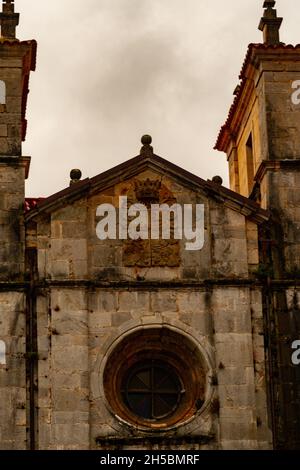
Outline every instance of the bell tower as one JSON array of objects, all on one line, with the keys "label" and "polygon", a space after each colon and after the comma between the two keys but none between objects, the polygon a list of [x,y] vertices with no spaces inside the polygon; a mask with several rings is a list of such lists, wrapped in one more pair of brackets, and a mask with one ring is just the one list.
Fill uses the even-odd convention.
[{"label": "bell tower", "polygon": [[286,45],[280,41],[280,27],[283,19],[278,17],[275,8],[276,1],[263,1],[264,13],[258,27],[263,33],[263,42],[259,44],[250,44],[246,56],[240,75],[240,81],[235,91],[235,97],[226,122],[221,129],[215,148],[226,153],[229,165],[230,181],[231,189],[257,202],[270,212],[270,219],[260,234],[260,262],[259,279],[262,284],[263,300],[265,311],[265,341],[266,359],[269,382],[269,414],[273,432],[274,447],[278,449],[297,449],[300,445],[300,367],[292,362],[293,342],[300,339],[300,291],[299,287],[300,273],[300,99],[300,45]]},{"label": "bell tower", "polygon": [[7,0],[3,2],[3,10],[0,16],[1,31],[0,46],[0,244],[0,281],[14,281],[22,279],[22,274],[24,270],[24,226],[23,215],[24,193],[24,182],[28,175],[30,159],[22,156],[22,141],[25,140],[27,123],[25,117],[30,71],[35,69],[36,41],[19,41],[16,37],[16,27],[19,22],[19,14],[14,12],[14,0]]},{"label": "bell tower", "polygon": [[15,13],[14,0],[4,0],[2,4],[2,11],[0,15],[1,34],[0,41],[0,336],[1,350],[0,373],[0,449],[24,449],[27,445],[26,427],[27,423],[26,410],[26,317],[25,310],[26,306],[25,261],[24,194],[25,180],[28,175],[30,158],[22,156],[22,143],[26,135],[26,120],[25,116],[30,72],[35,69],[36,45],[35,40],[21,41],[16,38],[16,28],[19,22],[19,14]]}]

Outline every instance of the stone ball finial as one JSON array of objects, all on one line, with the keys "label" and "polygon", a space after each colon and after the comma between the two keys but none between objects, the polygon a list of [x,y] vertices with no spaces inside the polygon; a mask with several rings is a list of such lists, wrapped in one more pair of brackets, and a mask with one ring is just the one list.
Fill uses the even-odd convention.
[{"label": "stone ball finial", "polygon": [[82,173],[80,169],[72,169],[70,173],[70,179],[71,177],[70,185],[74,184],[75,183],[79,182],[82,176]]},{"label": "stone ball finial", "polygon": [[212,182],[216,184],[221,185],[223,184],[223,179],[219,176],[217,175],[212,178]]},{"label": "stone ball finial", "polygon": [[149,135],[145,135],[141,138],[141,142],[143,145],[140,152],[140,155],[144,157],[151,157],[153,154],[153,148],[151,145],[152,141],[152,137]]},{"label": "stone ball finial", "polygon": [[80,169],[72,169],[70,173],[70,178],[73,179],[80,180],[82,176],[82,173]]},{"label": "stone ball finial", "polygon": [[152,137],[149,135],[144,135],[143,137],[142,135],[141,142],[144,145],[151,145],[152,141]]}]

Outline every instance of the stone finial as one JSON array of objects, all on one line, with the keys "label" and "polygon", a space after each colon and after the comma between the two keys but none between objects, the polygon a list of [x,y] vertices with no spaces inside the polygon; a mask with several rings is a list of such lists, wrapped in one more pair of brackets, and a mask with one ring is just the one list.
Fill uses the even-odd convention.
[{"label": "stone finial", "polygon": [[70,173],[70,178],[71,178],[70,182],[70,186],[73,186],[71,185],[75,184],[81,180],[82,174],[81,170],[77,169],[72,169]]},{"label": "stone finial", "polygon": [[223,184],[223,179],[219,176],[217,175],[212,178],[212,182],[216,184],[221,185]]},{"label": "stone finial", "polygon": [[264,44],[269,45],[276,45],[280,44],[280,39],[279,32],[283,19],[278,17],[277,16],[277,12],[274,8],[276,1],[272,0],[265,0],[263,6],[265,9],[263,17],[262,17],[258,28],[263,32]]},{"label": "stone finial", "polygon": [[0,14],[1,33],[1,37],[5,39],[16,39],[16,28],[19,23],[19,14],[14,12],[14,0],[3,0],[2,8],[2,12]]},{"label": "stone finial", "polygon": [[152,141],[152,137],[149,135],[145,135],[141,138],[141,142],[143,145],[140,152],[140,155],[144,157],[152,156],[153,154],[153,148],[151,145]]}]

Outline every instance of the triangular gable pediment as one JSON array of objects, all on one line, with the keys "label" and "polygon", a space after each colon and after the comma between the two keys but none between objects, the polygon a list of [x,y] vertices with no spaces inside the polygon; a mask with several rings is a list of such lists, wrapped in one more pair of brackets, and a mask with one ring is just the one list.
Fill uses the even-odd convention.
[{"label": "triangular gable pediment", "polygon": [[240,213],[257,223],[261,223],[269,218],[269,213],[261,208],[258,204],[222,186],[211,181],[207,181],[168,161],[163,158],[153,154],[154,155],[144,157],[140,155],[116,166],[94,177],[85,179],[76,183],[71,186],[40,201],[35,208],[29,211],[26,216],[27,221],[34,219],[40,214],[50,214],[60,208],[86,197],[92,196],[125,181],[136,177],[140,174],[147,171],[151,171],[159,175],[171,178],[181,185],[195,191],[202,192],[207,198],[211,198]]}]

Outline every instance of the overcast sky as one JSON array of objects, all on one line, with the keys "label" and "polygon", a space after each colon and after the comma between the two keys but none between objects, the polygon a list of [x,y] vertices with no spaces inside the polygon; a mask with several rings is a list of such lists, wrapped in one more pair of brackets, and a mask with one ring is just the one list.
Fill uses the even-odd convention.
[{"label": "overcast sky", "polygon": [[[18,37],[22,39],[36,39],[38,43],[37,69],[31,76],[27,114],[28,124],[27,139],[23,146],[23,155],[32,156],[30,177],[26,185],[26,196],[47,196],[69,185],[69,173],[72,168],[81,168],[84,177],[91,177],[138,154],[141,146],[140,139],[144,133],[152,134],[155,153],[206,179],[218,174],[224,178],[224,185],[228,184],[226,155],[213,150],[217,134],[227,115],[247,47],[250,42],[261,42],[262,36],[257,28],[262,12],[263,0],[36,0],[15,0],[17,10],[21,15]],[[283,42],[297,44],[300,40],[300,0],[277,0],[278,15],[285,17],[280,36]]]}]

